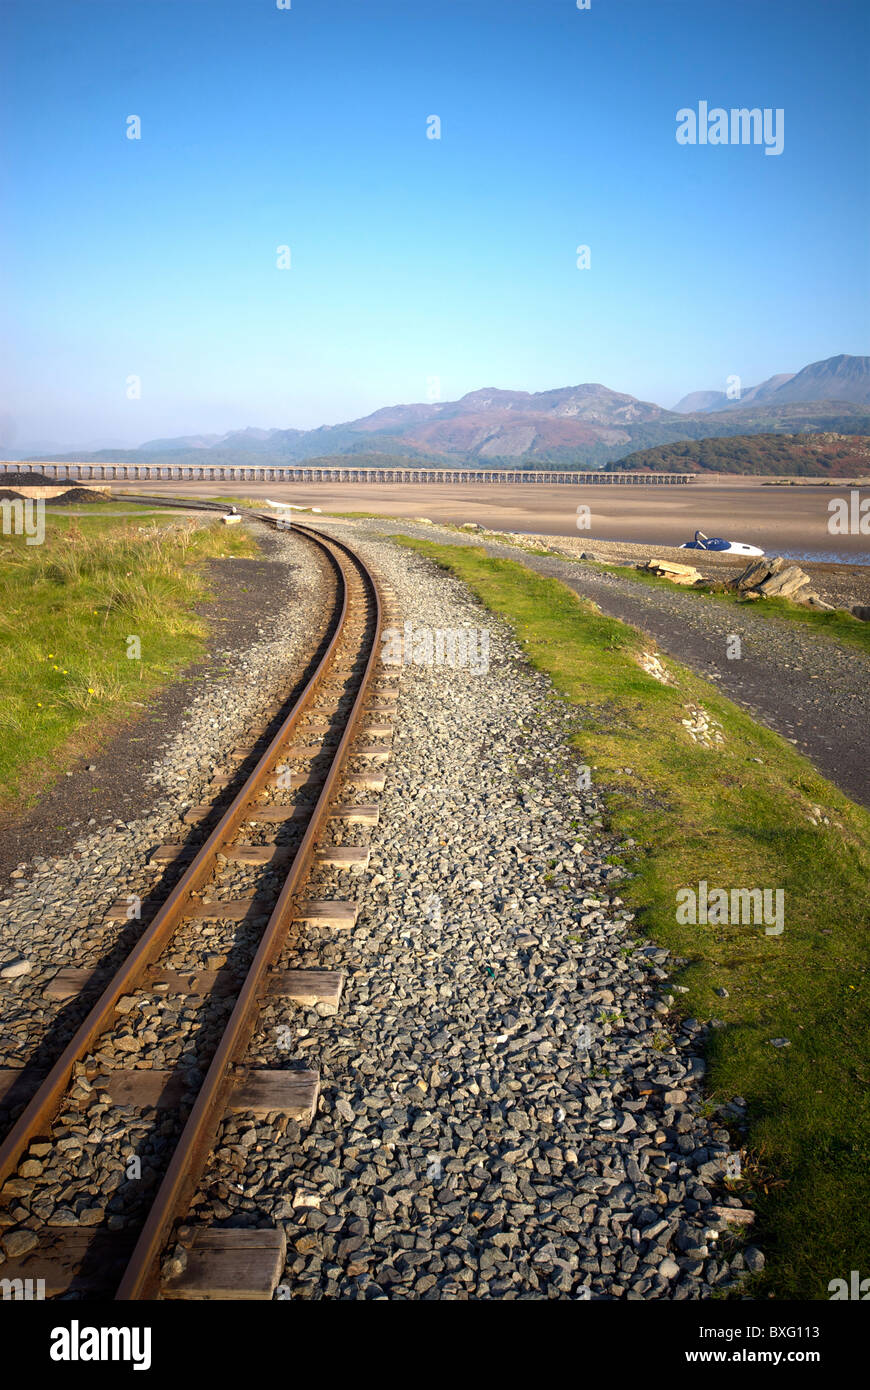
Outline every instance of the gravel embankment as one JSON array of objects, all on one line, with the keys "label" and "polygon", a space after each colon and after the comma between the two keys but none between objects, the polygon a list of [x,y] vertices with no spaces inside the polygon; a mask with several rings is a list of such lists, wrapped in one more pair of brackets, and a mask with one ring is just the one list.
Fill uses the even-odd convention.
[{"label": "gravel embankment", "polygon": [[368,874],[314,878],[311,895],[347,897],[362,903],[357,927],[346,935],[313,927],[302,930],[281,964],[286,967],[344,969],[349,978],[338,1014],[277,1004],[266,1010],[251,1051],[255,1065],[321,1068],[323,1096],[312,1129],[236,1116],[226,1124],[196,1205],[195,1222],[285,1223],[290,1253],[280,1297],[362,1299],[696,1299],[727,1287],[764,1258],[752,1245],[742,1253],[725,1231],[723,1210],[741,1205],[721,1184],[743,1115],[741,1098],[711,1119],[702,1114],[701,1025],[671,1022],[667,953],[633,936],[632,915],[618,895],[619,870],[605,862],[614,845],[602,831],[602,807],[594,790],[578,790],[577,757],[566,748],[578,718],[524,662],[512,638],[463,588],[421,559],[367,537],[364,525],[352,527],[353,541],[395,587],[405,620],[434,629],[487,628],[492,638],[486,673],[435,666],[403,666],[396,736]]}]

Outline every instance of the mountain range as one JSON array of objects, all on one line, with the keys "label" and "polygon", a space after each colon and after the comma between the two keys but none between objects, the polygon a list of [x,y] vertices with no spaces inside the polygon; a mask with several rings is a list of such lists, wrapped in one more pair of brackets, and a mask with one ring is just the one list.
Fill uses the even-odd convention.
[{"label": "mountain range", "polygon": [[857,404],[870,404],[870,358],[841,355],[805,366],[800,372],[774,375],[759,385],[740,392],[738,399],[732,399],[723,391],[696,391],[682,398],[672,409],[678,413],[706,413],[732,409],[744,409],[751,404],[766,402],[771,406],[832,400],[848,401]]},{"label": "mountain range", "polygon": [[212,462],[287,465],[315,458],[400,456],[407,467],[417,464],[601,467],[635,452],[676,441],[739,435],[835,432],[848,435],[870,435],[870,357],[841,355],[808,365],[798,372],[775,375],[732,400],[725,391],[696,391],[684,397],[671,410],[594,383],[533,393],[489,388],[473,391],[454,401],[388,406],[352,422],[306,430],[247,428],[220,435],[204,434],[150,440],[135,449],[61,455],[60,460]]}]

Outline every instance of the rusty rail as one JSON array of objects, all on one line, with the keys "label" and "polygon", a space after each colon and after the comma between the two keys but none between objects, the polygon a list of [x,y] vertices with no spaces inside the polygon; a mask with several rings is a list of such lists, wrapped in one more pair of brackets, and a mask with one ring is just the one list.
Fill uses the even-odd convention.
[{"label": "rusty rail", "polygon": [[[138,986],[182,921],[196,915],[191,899],[213,871],[219,852],[230,842],[245,818],[246,810],[264,786],[276,760],[327,679],[351,616],[348,574],[342,555],[358,567],[373,605],[370,649],[355,698],[319,795],[226,1026],[148,1214],[115,1295],[119,1300],[155,1297],[159,1278],[159,1258],[175,1222],[184,1214],[204,1168],[231,1091],[245,1071],[240,1062],[254,1028],[268,981],[268,972],[286,939],[294,902],[307,876],[350,745],[357,731],[377,661],[383,606],[375,577],[347,544],[295,522],[292,527],[326,553],[338,577],[340,608],[333,633],[314,672],[262,756],[117,973],[107,985],[0,1145],[0,1185],[14,1172],[25,1149],[35,1137],[46,1133],[60,1108],[76,1065],[91,1051],[96,1040],[116,1023],[116,1001]],[[275,517],[252,513],[259,520],[276,524]]]}]

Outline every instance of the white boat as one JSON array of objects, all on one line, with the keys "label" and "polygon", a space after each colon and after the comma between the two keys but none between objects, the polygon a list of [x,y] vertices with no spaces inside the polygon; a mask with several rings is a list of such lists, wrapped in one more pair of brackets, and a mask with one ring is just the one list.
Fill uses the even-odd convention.
[{"label": "white boat", "polygon": [[321,514],[321,509],[316,507],[282,502],[273,500],[266,498],[265,501],[268,506],[278,509],[296,510],[306,512]]},{"label": "white boat", "polygon": [[763,556],[765,552],[761,549],[743,542],[731,541],[718,537],[709,538],[700,531],[696,531],[693,540],[682,544],[679,548],[694,550],[702,550],[720,553],[728,553],[745,556]]}]

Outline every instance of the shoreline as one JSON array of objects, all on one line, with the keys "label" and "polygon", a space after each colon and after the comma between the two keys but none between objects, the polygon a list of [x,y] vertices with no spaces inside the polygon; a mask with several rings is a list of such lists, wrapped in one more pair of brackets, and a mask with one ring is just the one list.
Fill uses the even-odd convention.
[{"label": "shoreline", "polygon": [[[664,545],[599,539],[591,537],[582,541],[570,537],[556,538],[550,535],[488,532],[492,536],[522,545],[523,540],[536,546],[543,546],[572,560],[579,560],[583,554],[600,556],[602,563],[631,566],[656,557],[694,566],[706,579],[730,579],[746,568],[752,558],[712,552],[688,551]],[[870,563],[849,563],[794,560],[812,580],[814,588],[823,599],[836,607],[851,608],[853,604],[870,605]],[[471,536],[482,534],[478,532],[467,532]]]},{"label": "shoreline", "polygon": [[[196,497],[232,496],[274,500],[321,508],[324,513],[367,513],[411,521],[421,516],[442,524],[476,523],[488,530],[589,541],[677,548],[698,530],[756,545],[769,556],[819,556],[811,562],[870,566],[870,534],[834,534],[827,529],[832,517],[831,504],[837,496],[849,500],[850,484],[771,487],[762,482],[735,478],[676,488],[622,488],[605,485],[521,485],[300,483],[248,481],[221,484],[199,480],[152,481],[144,484],[151,493]],[[123,497],[123,490],[112,487],[112,497]]]}]

